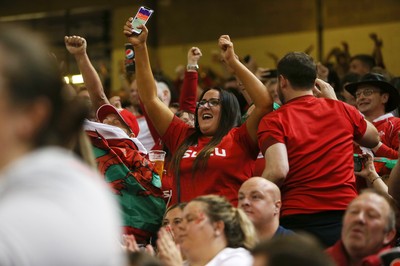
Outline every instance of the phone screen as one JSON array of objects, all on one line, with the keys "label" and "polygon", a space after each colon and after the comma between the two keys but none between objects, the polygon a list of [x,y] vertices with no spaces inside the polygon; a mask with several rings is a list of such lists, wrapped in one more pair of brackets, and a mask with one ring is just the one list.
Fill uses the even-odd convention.
[{"label": "phone screen", "polygon": [[137,28],[139,25],[146,24],[146,22],[147,22],[154,11],[148,8],[141,6],[143,7],[140,7],[137,13],[132,22],[133,32],[140,34],[142,30]]}]

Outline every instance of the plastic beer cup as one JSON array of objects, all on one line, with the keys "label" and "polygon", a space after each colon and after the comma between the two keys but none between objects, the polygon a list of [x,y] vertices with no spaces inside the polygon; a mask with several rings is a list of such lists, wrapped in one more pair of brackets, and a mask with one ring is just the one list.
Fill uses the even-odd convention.
[{"label": "plastic beer cup", "polygon": [[154,165],[155,170],[161,179],[162,178],[164,167],[164,163],[166,152],[162,150],[152,150],[148,152],[149,158],[149,159]]}]

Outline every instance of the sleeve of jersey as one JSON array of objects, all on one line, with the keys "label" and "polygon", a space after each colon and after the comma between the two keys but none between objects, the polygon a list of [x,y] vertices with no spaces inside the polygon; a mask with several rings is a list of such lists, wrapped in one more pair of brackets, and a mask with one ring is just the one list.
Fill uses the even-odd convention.
[{"label": "sleeve of jersey", "polygon": [[197,91],[198,73],[196,72],[190,72],[186,71],[185,74],[183,83],[179,100],[180,107],[180,111],[181,110],[191,113],[195,113],[196,105]]},{"label": "sleeve of jersey", "polygon": [[165,145],[169,148],[172,153],[174,153],[179,146],[186,138],[188,136],[193,133],[195,129],[190,127],[176,116],[175,115],[172,121],[164,135],[161,138]]},{"label": "sleeve of jersey", "polygon": [[258,143],[254,143],[249,134],[247,128],[246,123],[245,121],[237,130],[237,136],[236,134],[235,139],[239,144],[240,142],[242,146],[249,154],[249,155],[255,159],[256,159],[259,153],[259,148],[257,144]]},{"label": "sleeve of jersey", "polygon": [[282,124],[279,120],[278,116],[272,116],[266,115],[260,122],[257,134],[258,136],[258,140],[260,149],[263,155],[264,153],[265,155],[265,151],[271,146],[277,143],[285,143]]},{"label": "sleeve of jersey", "polygon": [[366,131],[367,127],[367,123],[362,115],[355,107],[349,105],[345,105],[344,102],[342,106],[345,108],[345,109],[348,115],[352,121],[353,122],[353,126],[354,132],[353,130],[354,139],[356,140],[361,139],[364,135]]},{"label": "sleeve of jersey", "polygon": [[378,157],[383,157],[391,159],[397,159],[398,157],[398,151],[395,150],[384,144],[383,143],[375,153],[374,151],[375,156]]}]

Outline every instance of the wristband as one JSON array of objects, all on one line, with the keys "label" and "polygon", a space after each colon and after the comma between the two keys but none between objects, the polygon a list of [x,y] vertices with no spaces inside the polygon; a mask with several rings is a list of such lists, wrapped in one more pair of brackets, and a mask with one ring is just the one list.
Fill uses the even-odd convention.
[{"label": "wristband", "polygon": [[197,71],[199,68],[200,67],[196,64],[192,65],[194,64],[188,64],[186,68],[188,70],[193,70]]}]

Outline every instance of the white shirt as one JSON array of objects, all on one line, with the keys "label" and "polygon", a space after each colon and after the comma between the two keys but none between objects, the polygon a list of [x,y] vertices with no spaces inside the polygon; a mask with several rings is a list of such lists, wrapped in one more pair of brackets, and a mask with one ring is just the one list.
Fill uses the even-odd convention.
[{"label": "white shirt", "polygon": [[209,262],[204,266],[251,266],[253,262],[253,259],[250,253],[250,252],[243,248],[231,248],[227,247],[222,250]]},{"label": "white shirt", "polygon": [[155,144],[154,140],[149,129],[147,122],[144,116],[139,116],[141,117],[137,117],[137,121],[140,129],[139,135],[137,137],[144,146],[148,151],[152,150],[152,149]]},{"label": "white shirt", "polygon": [[83,127],[85,129],[83,130],[96,131],[102,135],[105,139],[128,139],[132,141],[136,146],[141,153],[146,154],[147,154],[147,150],[138,138],[130,138],[121,128],[114,126],[106,124],[85,120]]},{"label": "white shirt", "polygon": [[0,265],[5,266],[11,265],[26,266],[68,266],[93,265],[116,266],[124,265],[125,260],[118,241],[121,234],[117,205],[102,178],[72,155],[71,151],[55,148],[43,148],[28,154],[10,165],[0,173]]}]

